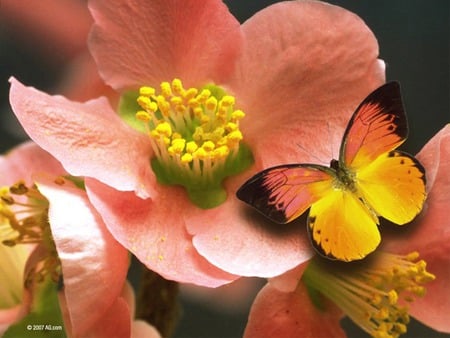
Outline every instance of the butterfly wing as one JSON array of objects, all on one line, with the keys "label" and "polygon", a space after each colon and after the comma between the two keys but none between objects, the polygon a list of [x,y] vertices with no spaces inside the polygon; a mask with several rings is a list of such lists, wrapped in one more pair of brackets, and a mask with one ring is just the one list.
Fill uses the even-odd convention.
[{"label": "butterfly wing", "polygon": [[252,206],[274,222],[283,224],[291,221],[298,217],[303,213],[315,202],[331,190],[335,173],[332,169],[318,165],[306,164],[290,164],[273,167],[262,171],[254,176],[241,186],[236,194],[238,198]]},{"label": "butterfly wing", "polygon": [[345,189],[335,189],[330,191],[321,199],[313,204],[309,212],[308,221],[308,234],[313,244],[317,251],[328,258],[346,261],[351,261],[361,259],[376,249],[380,242],[380,234],[377,225],[378,219],[374,213],[353,193]]},{"label": "butterfly wing", "polygon": [[404,224],[410,221],[421,211],[425,198],[425,171],[419,162],[413,157],[405,153],[394,150],[406,139],[408,130],[406,116],[401,98],[400,87],[397,82],[390,82],[380,87],[369,95],[359,106],[352,117],[345,132],[340,153],[340,165],[355,174],[355,181],[356,189],[370,207],[379,215],[397,224]]},{"label": "butterfly wing", "polygon": [[399,83],[395,82],[390,82],[380,87],[367,96],[358,107],[350,120],[344,135],[340,151],[340,163],[348,168],[359,168],[366,165],[374,160],[380,155],[395,149],[405,141],[408,132],[407,121],[402,102]]},{"label": "butterfly wing", "polygon": [[422,209],[426,196],[425,185],[425,171],[421,164],[413,157],[406,153],[399,151],[391,151],[380,156],[374,161],[367,166],[360,168],[356,174],[357,188],[362,194],[367,202],[377,214],[397,224],[401,225],[410,222]]}]

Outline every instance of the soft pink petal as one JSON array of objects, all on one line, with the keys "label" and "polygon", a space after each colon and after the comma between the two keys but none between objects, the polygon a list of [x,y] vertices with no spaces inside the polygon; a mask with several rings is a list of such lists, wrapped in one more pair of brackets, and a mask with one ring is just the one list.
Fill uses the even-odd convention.
[{"label": "soft pink petal", "polygon": [[119,190],[135,190],[139,196],[146,197],[150,196],[155,179],[149,164],[149,158],[151,154],[151,148],[147,137],[135,131],[124,123],[112,109],[106,99],[102,98],[84,103],[72,102],[61,96],[50,96],[31,87],[26,87],[12,77],[11,82],[10,101],[14,112],[28,134],[34,141],[60,161],[68,172],[75,176],[95,177]]},{"label": "soft pink petal", "polygon": [[242,56],[238,61],[238,67],[230,86],[238,96],[237,105],[241,105],[247,116],[241,123],[244,136],[263,167],[290,162],[304,162],[308,161],[329,163],[331,155],[338,156],[339,143],[349,118],[360,102],[374,89],[384,82],[384,63],[377,59],[378,53],[378,45],[374,35],[359,17],[339,7],[316,1],[287,1],[270,6],[257,13],[242,25],[244,44]]},{"label": "soft pink petal", "polygon": [[40,191],[49,201],[49,219],[53,236],[62,266],[65,295],[74,335],[82,335],[107,312],[120,294],[125,280],[128,267],[128,253],[111,235],[107,230],[100,216],[90,204],[84,191],[75,187],[71,182],[66,181],[64,186],[42,178],[37,178],[37,184]]},{"label": "soft pink petal", "polygon": [[307,266],[307,261],[281,275],[273,277],[269,281],[270,285],[282,292],[290,292],[294,291],[297,287],[301,279],[303,273]]},{"label": "soft pink petal", "polygon": [[436,135],[427,144],[417,156],[426,169],[429,190],[425,209],[421,215],[401,233],[397,232],[386,240],[385,249],[395,252],[406,253],[413,251],[418,251],[420,255],[427,263],[427,270],[436,275],[436,280],[426,285],[427,293],[425,297],[419,298],[412,304],[411,313],[419,320],[439,331],[450,332],[450,323],[448,319],[448,310],[450,306],[450,295],[448,288],[450,281],[450,220],[448,215],[450,203],[450,125],[447,125]]},{"label": "soft pink petal", "polygon": [[156,189],[161,190],[160,194],[161,198],[143,200],[136,197],[133,193],[119,192],[95,180],[86,179],[86,187],[90,199],[102,216],[109,230],[118,241],[130,251],[144,264],[150,269],[161,275],[166,279],[212,287],[220,286],[238,278],[216,268],[199,255],[192,244],[192,239],[185,229],[184,214],[189,212],[189,208],[193,208],[192,204],[187,198],[184,191],[178,187],[157,186]]},{"label": "soft pink petal", "polygon": [[240,46],[239,24],[220,0],[198,0],[154,0],[150,1],[142,0],[90,0],[89,6],[95,22],[90,39],[90,49],[106,82],[116,89],[120,89],[146,85],[158,86],[161,81],[170,81],[176,77],[191,85],[213,80],[221,82],[232,71],[236,54]]},{"label": "soft pink petal", "polygon": [[322,337],[346,337],[345,333],[340,326],[339,321],[342,315],[340,311],[333,305],[327,302],[325,311],[317,309],[310,300],[306,288],[301,282],[296,291],[287,293],[278,290],[269,284],[262,289],[255,300],[250,313],[247,326],[244,335],[245,338],[268,338],[291,337],[313,338]]},{"label": "soft pink petal", "polygon": [[307,237],[304,220],[286,225],[278,225],[271,222],[236,198],[233,192],[237,190],[237,184],[241,183],[241,175],[229,183],[227,201],[218,207],[191,214],[186,219],[188,232],[194,235],[194,245],[198,252],[213,264],[224,270],[237,275],[245,276],[272,277],[281,274],[307,260],[314,254]]},{"label": "soft pink petal", "polygon": [[35,2],[28,2],[25,7],[23,3],[13,0],[2,0],[1,3],[2,24],[9,28],[8,31],[21,39],[18,43],[25,43],[30,46],[34,47],[35,52],[41,54],[49,62],[61,61],[65,62],[85,48],[87,35],[92,21],[86,6],[82,1],[62,0],[42,0]]},{"label": "soft pink petal", "polygon": [[0,156],[0,185],[11,185],[20,180],[24,181],[28,184],[32,184],[31,176],[36,173],[45,173],[56,176],[63,175],[66,173],[59,162],[48,153],[34,143],[32,142],[25,142],[14,148],[4,156]]},{"label": "soft pink petal", "polygon": [[[97,316],[97,320],[85,331],[81,334],[74,332],[70,321],[70,317],[67,300],[64,293],[62,291],[59,295],[59,300],[65,325],[65,330],[69,337],[97,338],[100,337],[130,337],[131,331],[131,324],[129,307],[125,299],[120,297],[115,299],[109,308],[101,316]],[[87,317],[97,310],[93,307],[90,312],[84,313]]]},{"label": "soft pink petal", "polygon": [[20,304],[12,308],[4,309],[0,309],[0,336],[3,336],[4,332],[13,324],[19,320],[19,313],[20,313],[22,309],[22,305]]},{"label": "soft pink petal", "polygon": [[131,333],[131,337],[134,338],[161,338],[161,336],[157,330],[152,326],[142,320],[134,320],[132,324]]},{"label": "soft pink petal", "polygon": [[131,338],[161,338],[159,333],[153,326],[142,320],[135,320],[135,295],[134,291],[129,282],[127,282],[124,286],[121,297],[126,301],[130,312],[131,326]]}]

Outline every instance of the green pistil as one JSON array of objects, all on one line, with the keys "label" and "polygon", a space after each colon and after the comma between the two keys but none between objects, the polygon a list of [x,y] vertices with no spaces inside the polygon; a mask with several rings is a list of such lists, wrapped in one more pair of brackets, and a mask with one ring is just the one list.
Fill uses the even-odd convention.
[{"label": "green pistil", "polygon": [[406,332],[409,319],[408,308],[402,304],[413,301],[414,296],[423,296],[426,290],[424,284],[435,279],[434,275],[426,271],[426,263],[422,260],[418,260],[418,253],[414,252],[405,256],[382,253],[377,253],[368,261],[355,264],[331,264],[316,258],[311,261],[303,275],[302,280],[308,287],[321,293],[337,305],[360,327],[374,337],[397,337]]},{"label": "green pistil", "polygon": [[141,109],[136,114],[136,119],[142,122],[149,137],[154,151],[154,156],[151,160],[151,166],[161,184],[180,185],[185,188],[191,201],[201,208],[211,208],[219,205],[226,200],[227,194],[222,184],[225,178],[235,175],[249,167],[254,162],[250,149],[242,144],[243,136],[238,123],[245,115],[240,109],[234,109],[235,100],[233,96],[228,95],[219,87],[211,85],[202,89],[193,88],[185,89],[179,79],[175,79],[171,83],[163,82],[159,92],[150,87],[141,87],[137,101]]}]

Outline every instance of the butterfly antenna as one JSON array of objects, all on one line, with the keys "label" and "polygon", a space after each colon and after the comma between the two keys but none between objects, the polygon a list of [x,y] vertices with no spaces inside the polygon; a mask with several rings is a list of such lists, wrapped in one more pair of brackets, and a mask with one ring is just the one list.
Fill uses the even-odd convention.
[{"label": "butterfly antenna", "polygon": [[333,144],[334,146],[333,134],[331,133],[330,124],[328,120],[326,124],[327,125],[328,137],[329,143],[328,143],[330,148],[329,151],[330,155],[331,153],[331,158],[334,159],[336,158],[334,153],[334,149]]},{"label": "butterfly antenna", "polygon": [[318,163],[324,163],[323,159],[321,159],[316,155],[308,149],[307,149],[300,144],[298,143],[295,144]]}]

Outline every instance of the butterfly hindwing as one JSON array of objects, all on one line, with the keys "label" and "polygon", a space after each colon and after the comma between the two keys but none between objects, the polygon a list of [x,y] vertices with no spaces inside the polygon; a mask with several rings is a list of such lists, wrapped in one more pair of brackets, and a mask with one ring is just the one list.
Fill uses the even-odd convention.
[{"label": "butterfly hindwing", "polygon": [[348,190],[339,189],[335,189],[330,191],[321,199],[312,205],[308,217],[308,233],[312,243],[318,252],[329,258],[345,261],[349,261],[361,259],[374,250],[380,244],[380,234],[377,227],[378,219],[363,203],[358,197]]},{"label": "butterfly hindwing", "polygon": [[310,207],[313,203],[324,195],[331,187],[334,175],[333,171],[329,168],[317,165],[301,164],[294,164],[290,165],[283,165],[267,169],[259,173],[246,182],[237,192],[238,198],[254,207],[259,211],[272,220],[278,223],[287,223],[298,217]]},{"label": "butterfly hindwing", "polygon": [[384,154],[379,157],[369,165],[359,170],[356,177],[358,190],[360,191],[371,208],[379,215],[399,225],[402,225],[409,222],[421,211],[426,195],[425,186],[426,186],[425,171],[421,164],[413,157],[406,153],[396,150]]},{"label": "butterfly hindwing", "polygon": [[405,141],[408,131],[406,115],[403,106],[400,90],[400,85],[396,82],[389,82],[374,91],[366,97],[358,107],[349,122],[343,137],[340,152],[340,164],[350,168],[357,169],[368,164],[382,154],[393,150]]}]

